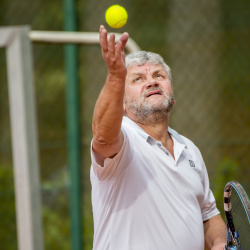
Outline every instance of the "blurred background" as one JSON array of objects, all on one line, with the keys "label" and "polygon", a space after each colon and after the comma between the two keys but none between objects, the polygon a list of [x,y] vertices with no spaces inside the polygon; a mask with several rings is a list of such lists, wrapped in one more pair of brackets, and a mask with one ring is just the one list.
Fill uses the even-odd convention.
[{"label": "blurred background", "polygon": [[[76,7],[77,31],[98,32],[100,24],[105,24],[109,32],[129,32],[131,38],[135,40],[142,50],[152,51],[161,54],[172,70],[175,91],[176,103],[170,119],[170,126],[193,141],[200,149],[206,164],[210,178],[210,184],[216,198],[219,209],[223,212],[223,187],[229,180],[237,179],[250,195],[250,69],[250,0],[235,1],[229,0],[209,1],[188,0],[184,1],[162,0],[153,1],[113,0],[79,0],[74,2]],[[67,148],[68,144],[66,116],[66,98],[65,45],[33,43],[34,74],[37,123],[39,142],[39,155],[43,220],[44,244],[46,250],[71,250],[70,204],[69,189],[70,184]],[[95,102],[103,85],[107,71],[102,58],[99,45],[80,45],[78,49],[78,66],[80,113],[81,191],[82,197],[83,249],[92,249],[93,227],[91,201],[91,188],[89,179],[91,130],[92,114]],[[8,92],[5,48],[0,48],[0,219],[0,239],[1,249],[8,250],[17,249],[15,202]],[[65,2],[56,0],[0,0],[0,26],[10,26],[29,25],[31,30],[64,31],[66,17]],[[107,26],[105,19],[105,10],[112,4],[119,4],[125,7],[128,13],[128,23],[118,31]]]}]

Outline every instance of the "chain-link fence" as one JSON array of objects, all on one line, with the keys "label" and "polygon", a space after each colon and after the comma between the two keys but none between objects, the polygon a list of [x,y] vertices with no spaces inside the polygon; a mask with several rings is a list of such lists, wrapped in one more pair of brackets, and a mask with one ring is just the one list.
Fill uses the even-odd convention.
[{"label": "chain-link fence", "polygon": [[[249,114],[250,108],[250,72],[250,2],[246,0],[236,2],[231,0],[223,1],[181,1],[159,0],[155,2],[138,0],[116,1],[108,0],[77,1],[78,30],[97,32],[100,24],[105,24],[105,11],[111,4],[121,4],[127,9],[129,17],[127,25],[118,30],[107,28],[111,32],[120,32],[127,31],[142,49],[159,53],[163,56],[172,69],[174,81],[175,95],[177,103],[171,115],[170,124],[177,131],[194,141],[201,151],[206,163],[210,177],[211,186],[218,200],[221,209],[222,189],[228,180],[236,179],[244,185],[250,195],[250,172],[249,164],[250,136],[249,132],[250,118]],[[70,249],[69,189],[69,178],[67,162],[65,65],[63,45],[33,44],[35,86],[37,109],[41,174],[45,249]],[[84,249],[91,249],[93,233],[92,211],[91,209],[89,172],[90,164],[89,147],[92,136],[91,127],[92,114],[94,105],[105,79],[106,71],[99,46],[93,45],[79,46],[79,77],[80,81],[82,158]],[[17,249],[12,153],[5,55],[4,49],[0,49],[0,207],[0,237],[1,249]],[[29,24],[33,30],[63,30],[63,3],[59,1],[38,0],[34,1],[2,0],[0,4],[0,26]]]}]

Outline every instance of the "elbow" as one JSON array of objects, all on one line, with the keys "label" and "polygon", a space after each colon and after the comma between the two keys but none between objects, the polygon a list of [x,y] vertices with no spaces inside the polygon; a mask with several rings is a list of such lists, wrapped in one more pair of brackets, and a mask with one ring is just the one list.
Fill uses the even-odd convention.
[{"label": "elbow", "polygon": [[108,140],[105,137],[103,131],[97,128],[96,127],[94,123],[92,125],[93,141],[95,144],[102,145],[106,145],[108,144]]},{"label": "elbow", "polygon": [[101,136],[97,135],[94,135],[93,138],[94,143],[100,145],[105,146],[109,144],[107,140],[105,140],[105,138]]}]

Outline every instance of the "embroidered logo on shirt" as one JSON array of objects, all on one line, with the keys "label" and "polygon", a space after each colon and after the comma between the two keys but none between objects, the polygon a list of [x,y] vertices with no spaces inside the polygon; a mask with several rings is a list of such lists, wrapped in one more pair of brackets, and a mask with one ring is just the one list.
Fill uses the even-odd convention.
[{"label": "embroidered logo on shirt", "polygon": [[191,167],[195,167],[195,163],[191,160],[189,160],[190,165]]}]

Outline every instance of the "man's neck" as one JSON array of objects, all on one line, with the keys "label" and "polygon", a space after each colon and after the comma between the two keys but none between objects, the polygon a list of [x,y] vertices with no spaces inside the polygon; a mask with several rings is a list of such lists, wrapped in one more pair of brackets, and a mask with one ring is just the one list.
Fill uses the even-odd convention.
[{"label": "man's neck", "polygon": [[139,126],[148,134],[154,138],[156,140],[161,142],[164,147],[168,150],[174,159],[175,159],[174,154],[174,144],[172,139],[169,133],[168,132],[169,118],[170,114],[168,114],[167,119],[161,121],[155,122],[155,119],[154,121],[149,117],[146,119],[145,119],[142,121],[135,119],[135,117],[128,116],[128,118],[132,120]]},{"label": "man's neck", "polygon": [[167,140],[172,138],[168,135],[169,118],[169,114],[164,118],[166,119],[160,119],[160,120],[155,117],[150,116],[145,119],[141,120],[136,119],[136,117],[127,117],[130,118],[132,120],[139,126],[148,134],[158,141],[161,141],[163,145],[166,145]]}]

